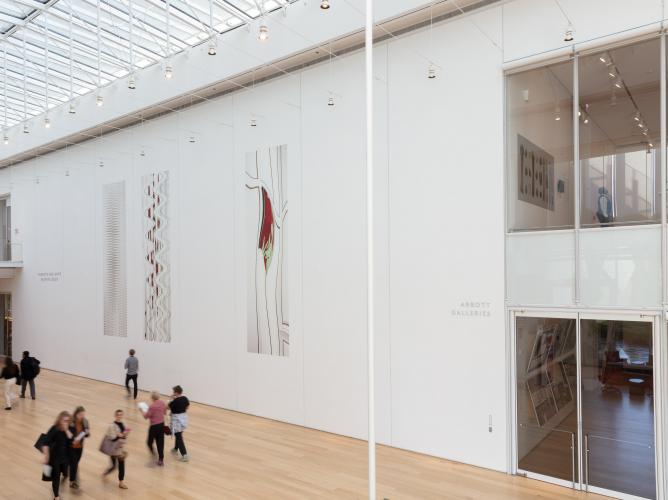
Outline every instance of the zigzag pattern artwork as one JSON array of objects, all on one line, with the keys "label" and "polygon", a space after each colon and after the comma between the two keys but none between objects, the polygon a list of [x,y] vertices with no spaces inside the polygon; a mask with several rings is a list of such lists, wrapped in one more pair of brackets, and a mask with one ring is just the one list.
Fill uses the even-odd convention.
[{"label": "zigzag pattern artwork", "polygon": [[168,224],[167,210],[168,206],[168,170],[147,175],[142,178],[143,194],[143,217],[145,273],[145,321],[144,336],[147,341],[170,342],[171,338],[170,322],[171,318],[170,291],[170,274]]},{"label": "zigzag pattern artwork", "polygon": [[125,181],[104,184],[102,192],[103,214],[103,312],[104,324],[103,333],[108,336],[127,337],[127,292],[125,219],[126,215],[125,200]]}]

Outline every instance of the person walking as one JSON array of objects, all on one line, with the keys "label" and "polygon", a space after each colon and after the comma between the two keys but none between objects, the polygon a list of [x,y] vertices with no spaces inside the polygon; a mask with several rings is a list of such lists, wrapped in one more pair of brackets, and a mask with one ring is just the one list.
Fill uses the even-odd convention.
[{"label": "person walking", "polygon": [[51,467],[51,480],[54,499],[59,499],[59,490],[61,479],[61,474],[66,476],[67,472],[69,455],[68,450],[73,437],[69,429],[71,417],[67,411],[63,411],[58,416],[54,424],[49,430],[46,435],[42,449],[44,456],[44,464]]},{"label": "person walking", "polygon": [[124,366],[126,371],[126,375],[125,384],[128,395],[130,395],[130,388],[129,383],[132,379],[133,382],[134,394],[134,399],[137,399],[138,391],[138,376],[139,364],[138,360],[135,356],[135,350],[130,348],[129,352],[129,356],[126,360]]},{"label": "person walking", "polygon": [[187,410],[189,406],[189,401],[187,397],[183,395],[183,391],[182,386],[178,385],[173,388],[173,393],[170,401],[168,405],[171,413],[171,429],[175,439],[175,445],[171,452],[175,453],[180,452],[181,456],[181,461],[188,462],[189,458],[183,438],[183,433],[186,429],[188,425],[188,419]]},{"label": "person walking", "polygon": [[158,459],[156,463],[159,467],[164,465],[164,444],[165,426],[164,419],[167,408],[166,404],[160,398],[160,394],[156,391],[151,391],[151,397],[152,403],[146,410],[140,408],[145,419],[149,420],[150,424],[148,432],[147,445],[152,454],[155,455],[153,444],[155,442],[157,450]]},{"label": "person walking", "polygon": [[40,371],[40,361],[33,357],[31,357],[29,351],[24,351],[22,359],[20,363],[21,379],[21,389],[20,398],[25,398],[26,388],[29,384],[31,397],[34,401],[36,397],[35,380]]},{"label": "person walking", "polygon": [[131,429],[124,424],[123,419],[124,411],[119,409],[115,411],[115,418],[108,428],[104,440],[113,443],[112,450],[109,455],[111,460],[111,467],[104,472],[105,477],[118,468],[119,489],[128,489],[124,482],[125,476],[125,462],[127,455],[125,448],[126,441]]},{"label": "person walking", "polygon": [[78,468],[83,452],[84,440],[90,436],[90,426],[85,415],[85,408],[79,405],[75,410],[72,416],[72,420],[70,424],[69,431],[73,437],[70,448],[69,476],[71,489],[79,489],[78,472]]},{"label": "person walking", "polygon": [[0,372],[0,379],[4,381],[5,410],[12,410],[12,402],[15,397],[13,389],[17,382],[17,378],[19,373],[19,370],[17,366],[9,356],[5,356],[3,362],[2,369]]}]

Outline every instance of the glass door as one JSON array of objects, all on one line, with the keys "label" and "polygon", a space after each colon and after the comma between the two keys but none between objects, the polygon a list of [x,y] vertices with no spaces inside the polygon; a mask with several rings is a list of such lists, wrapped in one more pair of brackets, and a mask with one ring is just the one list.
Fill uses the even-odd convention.
[{"label": "glass door", "polygon": [[580,330],[582,434],[583,438],[583,483],[586,490],[614,496],[624,496],[652,499],[656,497],[654,406],[654,319],[643,320],[638,314],[631,317],[605,315],[597,316],[581,315]]},{"label": "glass door", "polygon": [[536,479],[546,480],[575,488],[579,483],[578,437],[577,358],[577,315],[550,316],[545,314],[515,315],[515,353],[517,468],[519,472]]}]

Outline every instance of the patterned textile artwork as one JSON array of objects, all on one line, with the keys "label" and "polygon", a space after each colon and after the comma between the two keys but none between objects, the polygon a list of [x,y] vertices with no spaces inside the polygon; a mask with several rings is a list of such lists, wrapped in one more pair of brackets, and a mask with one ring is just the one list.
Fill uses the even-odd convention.
[{"label": "patterned textile artwork", "polygon": [[289,330],[289,316],[287,258],[288,203],[287,198],[287,145],[282,145],[247,153],[246,157],[245,180],[249,266],[247,288],[247,352],[282,356],[288,356],[290,343]]},{"label": "patterned textile artwork", "polygon": [[143,196],[143,217],[145,273],[145,322],[144,335],[146,340],[152,341],[167,342],[171,341],[170,321],[171,317],[170,294],[170,275],[168,221],[167,213],[168,207],[168,170],[147,175],[142,178]]},{"label": "patterned textile artwork", "polygon": [[127,294],[125,220],[126,215],[125,200],[125,181],[104,184],[102,193],[103,213],[102,229],[103,233],[103,299],[104,335],[110,336],[127,337]]}]

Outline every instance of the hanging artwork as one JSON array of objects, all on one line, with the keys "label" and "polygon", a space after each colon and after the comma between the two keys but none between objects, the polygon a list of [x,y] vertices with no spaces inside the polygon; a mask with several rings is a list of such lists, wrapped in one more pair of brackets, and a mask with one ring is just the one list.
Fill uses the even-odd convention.
[{"label": "hanging artwork", "polygon": [[104,184],[102,191],[103,268],[103,312],[104,324],[103,331],[104,335],[122,337],[127,337],[127,294],[125,236],[125,181]]},{"label": "hanging artwork", "polygon": [[146,340],[164,342],[170,342],[171,338],[170,322],[171,316],[170,293],[170,275],[168,221],[167,211],[168,207],[169,176],[167,170],[147,175],[142,178],[143,196],[143,212],[145,287],[145,320],[144,335]]},{"label": "hanging artwork", "polygon": [[288,228],[287,171],[287,145],[281,145],[260,150],[247,154],[245,172],[245,203],[246,207],[247,253],[249,260],[247,288],[247,346],[248,352],[281,356],[288,356],[290,347],[287,257]]},{"label": "hanging artwork", "polygon": [[549,210],[554,211],[555,207],[554,157],[524,137],[518,134],[518,199]]}]

